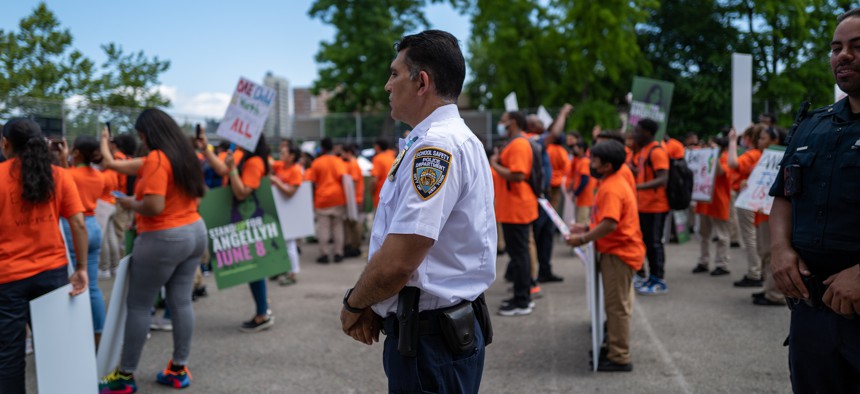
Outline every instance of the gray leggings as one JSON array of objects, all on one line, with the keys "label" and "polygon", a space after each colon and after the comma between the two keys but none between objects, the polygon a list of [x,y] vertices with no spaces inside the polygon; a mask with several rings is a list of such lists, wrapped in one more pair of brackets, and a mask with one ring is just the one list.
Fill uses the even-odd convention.
[{"label": "gray leggings", "polygon": [[175,365],[186,365],[189,357],[194,323],[191,295],[195,272],[201,261],[201,256],[209,244],[203,219],[191,224],[166,230],[141,233],[136,239],[129,269],[129,279],[127,301],[128,314],[126,320],[124,341],[121,355],[120,370],[126,372],[135,372],[138,364],[150,325],[150,310],[161,287],[165,285],[167,292],[166,301],[172,315],[174,348],[173,361]]}]

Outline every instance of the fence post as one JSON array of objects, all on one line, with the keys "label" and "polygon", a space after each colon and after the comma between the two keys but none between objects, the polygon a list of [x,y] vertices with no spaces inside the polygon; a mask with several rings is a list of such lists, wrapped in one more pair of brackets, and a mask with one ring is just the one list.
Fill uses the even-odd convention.
[{"label": "fence post", "polygon": [[485,110],[486,114],[487,129],[486,131],[487,135],[487,139],[489,146],[487,147],[493,147],[493,137],[492,112],[488,110]]},{"label": "fence post", "polygon": [[356,126],[356,137],[358,145],[360,148],[362,141],[362,120],[361,113],[357,112],[353,115],[355,116]]}]

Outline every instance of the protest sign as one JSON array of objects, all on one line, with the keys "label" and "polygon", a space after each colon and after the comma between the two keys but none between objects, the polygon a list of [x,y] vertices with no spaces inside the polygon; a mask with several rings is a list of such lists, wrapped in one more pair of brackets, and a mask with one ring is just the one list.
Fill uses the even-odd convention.
[{"label": "protest sign", "polygon": [[517,97],[515,92],[511,92],[508,96],[505,97],[504,102],[505,106],[505,110],[506,112],[517,111],[519,110],[518,106]]},{"label": "protest sign", "polygon": [[752,55],[747,54],[733,53],[732,58],[732,126],[739,132],[747,127],[752,121],[752,110],[753,64]]},{"label": "protest sign", "polygon": [[313,197],[313,186],[310,181],[304,181],[292,197],[288,197],[275,188],[272,188],[275,204],[282,230],[284,239],[297,239],[315,235]]},{"label": "protest sign", "polygon": [[342,177],[342,183],[346,199],[347,217],[349,220],[356,221],[358,220],[358,216],[359,210],[355,196],[355,183],[351,176],[345,173]]},{"label": "protest sign", "polygon": [[242,77],[239,81],[223,118],[219,125],[216,134],[249,151],[254,151],[261,135],[270,109],[277,93],[272,89],[255,83]]},{"label": "protest sign", "polygon": [[629,121],[629,125],[632,127],[637,125],[640,119],[649,118],[657,122],[659,126],[659,128],[654,140],[661,141],[666,131],[672,99],[674,84],[669,82],[640,77],[634,77],[632,91],[632,97]]},{"label": "protest sign", "polygon": [[290,271],[290,263],[285,244],[271,185],[268,178],[263,178],[258,189],[243,201],[236,200],[230,188],[219,188],[208,191],[205,197],[201,200],[199,210],[207,226],[212,263],[213,273],[218,288],[223,289]]},{"label": "protest sign", "polygon": [[591,315],[592,353],[592,364],[593,372],[597,370],[598,362],[596,362],[600,352],[600,348],[604,339],[604,323],[606,319],[604,307],[604,292],[601,275],[597,265],[594,243],[592,242],[573,249],[582,262],[586,270],[585,281],[586,279],[586,293],[587,305]]},{"label": "protest sign", "polygon": [[715,148],[709,148],[705,149],[687,149],[685,155],[685,160],[694,177],[692,200],[701,202],[710,203],[712,198],[716,173],[716,168],[718,161],[719,150]]},{"label": "protest sign", "polygon": [[769,216],[774,198],[768,194],[770,189],[779,173],[779,164],[783,157],[784,153],[784,147],[770,147],[763,152],[761,157],[748,179],[746,187],[739,194],[736,200],[735,207],[755,212],[761,212]]},{"label": "protest sign", "polygon": [[108,305],[102,336],[100,340],[97,356],[97,369],[99,378],[107,375],[120,363],[121,350],[124,339],[124,332],[127,313],[126,301],[128,285],[128,269],[131,259],[131,255],[127,255],[120,260],[117,268],[115,280],[112,288],[110,301]]},{"label": "protest sign", "polygon": [[563,219],[561,218],[548,200],[544,198],[539,198],[538,201],[540,206],[547,214],[553,223],[566,240],[570,235],[570,229],[565,223]]},{"label": "protest sign", "polygon": [[[89,290],[72,298],[69,294],[73,285],[68,284],[30,301],[30,312],[35,353],[36,375],[39,393],[94,393],[98,391],[98,378],[96,365],[91,304]],[[20,357],[24,356],[22,347]]]},{"label": "protest sign", "polygon": [[542,104],[538,109],[537,114],[538,118],[542,121],[544,129],[545,128],[546,129],[550,128],[551,124],[553,123],[553,119],[549,113]]}]

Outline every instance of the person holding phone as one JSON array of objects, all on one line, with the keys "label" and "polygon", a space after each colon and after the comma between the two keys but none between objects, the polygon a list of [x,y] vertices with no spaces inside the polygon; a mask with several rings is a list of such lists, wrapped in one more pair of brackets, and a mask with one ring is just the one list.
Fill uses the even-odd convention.
[{"label": "person holding phone", "polygon": [[129,270],[125,335],[119,367],[99,383],[100,394],[114,394],[136,392],[136,383],[134,377],[150,325],[150,308],[162,285],[167,289],[166,301],[172,315],[174,346],[173,355],[166,368],[155,377],[158,383],[177,388],[188,387],[192,378],[187,366],[189,360],[194,323],[192,304],[192,287],[195,273],[208,242],[206,227],[197,211],[199,200],[204,194],[205,188],[202,175],[191,144],[175,121],[170,116],[158,109],[146,109],[137,118],[135,126],[140,139],[149,152],[146,157],[127,160],[114,160],[110,154],[107,129],[102,131],[101,148],[104,167],[129,175],[137,175],[134,196],[116,198],[118,205],[135,212],[137,232]]},{"label": "person holding phone", "polygon": [[[87,263],[88,242],[83,207],[72,177],[68,172],[51,165],[51,153],[39,126],[32,119],[11,119],[4,125],[0,139],[3,156],[7,158],[0,166],[0,181],[4,191],[0,196],[0,258],[0,393],[20,394],[25,392],[25,348],[26,328],[29,312],[29,301],[72,282],[72,296],[82,294],[88,286]],[[60,217],[68,220],[76,256],[74,273],[69,277],[66,248],[58,223]],[[64,324],[61,319],[56,324]]]}]

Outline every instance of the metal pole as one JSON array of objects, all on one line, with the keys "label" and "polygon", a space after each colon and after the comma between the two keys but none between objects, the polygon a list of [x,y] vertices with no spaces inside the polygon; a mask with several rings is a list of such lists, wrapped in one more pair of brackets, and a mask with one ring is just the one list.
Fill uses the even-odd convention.
[{"label": "metal pole", "polygon": [[360,148],[362,141],[362,119],[360,111],[355,113],[356,127],[356,135],[357,143]]},{"label": "metal pole", "polygon": [[492,112],[488,110],[484,110],[486,111],[486,126],[487,140],[489,145],[487,148],[493,147]]}]

